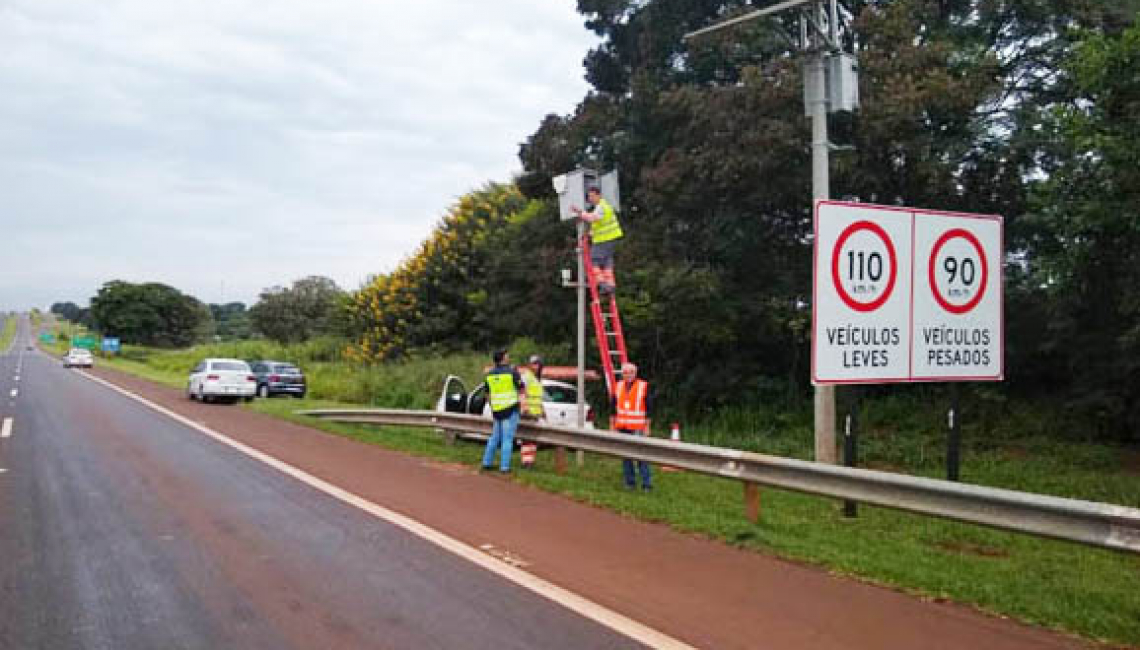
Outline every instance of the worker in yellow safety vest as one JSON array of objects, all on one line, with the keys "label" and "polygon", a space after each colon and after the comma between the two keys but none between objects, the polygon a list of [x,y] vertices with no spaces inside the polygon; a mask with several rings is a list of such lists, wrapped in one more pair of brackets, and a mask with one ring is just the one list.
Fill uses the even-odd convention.
[{"label": "worker in yellow safety vest", "polygon": [[[523,418],[528,420],[537,421],[544,419],[543,394],[543,387],[541,380],[543,361],[539,355],[531,355],[528,364],[518,369],[524,385],[525,397],[523,412]],[[529,441],[523,441],[521,445],[521,464],[524,469],[532,469],[536,461],[537,451],[537,444]]]},{"label": "worker in yellow safety vest", "polygon": [[492,470],[496,449],[500,452],[500,472],[509,473],[515,433],[519,419],[520,394],[523,388],[522,380],[517,370],[510,366],[509,352],[505,349],[500,349],[493,354],[492,359],[495,365],[486,376],[486,381],[494,423],[492,436],[487,442],[482,461],[482,470]]},{"label": "worker in yellow safety vest", "polygon": [[[650,393],[649,383],[637,377],[638,369],[635,364],[627,362],[622,365],[622,378],[615,388],[613,401],[614,413],[612,428],[621,433],[642,436],[650,436],[651,426],[651,412],[653,397]],[[637,460],[637,468],[641,481],[641,488],[646,491],[652,490],[652,474],[650,464]],[[626,489],[633,490],[637,487],[633,460],[623,459],[623,478]]]},{"label": "worker in yellow safety vest", "polygon": [[599,187],[593,186],[587,190],[587,201],[592,207],[588,210],[582,210],[576,206],[572,208],[577,216],[590,224],[591,252],[590,257],[594,275],[594,280],[601,294],[612,294],[616,289],[616,278],[614,272],[614,256],[618,240],[622,238],[623,232],[615,210],[602,195]]}]

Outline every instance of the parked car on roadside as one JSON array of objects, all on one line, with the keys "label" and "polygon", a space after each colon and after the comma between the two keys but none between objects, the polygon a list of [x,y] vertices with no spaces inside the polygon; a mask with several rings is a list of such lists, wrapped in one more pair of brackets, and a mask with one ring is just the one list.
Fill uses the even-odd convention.
[{"label": "parked car on roadside", "polygon": [[276,395],[290,395],[297,398],[304,398],[307,391],[306,379],[302,371],[295,365],[291,363],[271,360],[256,360],[248,362],[257,381],[256,393],[258,397],[267,398]]},{"label": "parked car on roadside", "polygon": [[210,358],[198,363],[190,373],[187,386],[187,397],[192,400],[196,399],[205,403],[216,399],[235,402],[239,399],[252,400],[256,392],[257,382],[247,362],[238,359]]},{"label": "parked car on roadside", "polygon": [[[450,374],[444,381],[444,387],[436,406],[436,411],[480,415],[491,418],[491,410],[485,382],[481,383],[468,394],[462,379]],[[577,388],[572,384],[556,380],[542,379],[543,391],[543,405],[547,423],[562,426],[576,427],[577,423]],[[585,428],[594,429],[594,413],[588,402],[585,406]]]},{"label": "parked car on roadside", "polygon": [[90,368],[93,367],[94,362],[92,353],[88,350],[81,348],[71,348],[63,358],[63,368],[80,367]]}]

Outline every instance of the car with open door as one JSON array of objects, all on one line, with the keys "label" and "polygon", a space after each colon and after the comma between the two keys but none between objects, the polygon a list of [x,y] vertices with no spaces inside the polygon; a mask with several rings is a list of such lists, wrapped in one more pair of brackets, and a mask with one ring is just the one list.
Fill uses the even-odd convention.
[{"label": "car with open door", "polygon": [[[458,376],[450,375],[445,379],[442,392],[436,406],[436,411],[443,412],[480,415],[484,417],[491,417],[491,410],[485,381],[481,383],[468,393],[464,382]],[[571,427],[577,426],[577,388],[573,384],[550,379],[542,379],[543,391],[543,406],[546,417],[545,423]],[[590,405],[586,403],[585,428],[594,429],[594,413]]]}]

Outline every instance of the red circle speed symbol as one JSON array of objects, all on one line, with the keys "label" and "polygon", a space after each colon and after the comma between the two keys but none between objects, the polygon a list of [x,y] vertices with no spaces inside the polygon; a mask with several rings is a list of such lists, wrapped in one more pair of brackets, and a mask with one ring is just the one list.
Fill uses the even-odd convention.
[{"label": "red circle speed symbol", "polygon": [[[887,301],[893,291],[895,285],[897,273],[897,262],[896,253],[892,243],[886,232],[878,224],[868,221],[858,221],[848,226],[840,235],[833,250],[831,267],[833,282],[837,292],[845,304],[852,309],[859,312],[871,312],[878,308]],[[887,286],[883,293],[877,298],[870,302],[859,302],[849,294],[842,284],[839,271],[839,263],[840,253],[848,238],[864,229],[879,237],[885,246],[888,254],[890,271]]]},{"label": "red circle speed symbol", "polygon": [[[988,282],[988,263],[980,243],[973,233],[959,228],[947,231],[938,239],[933,248],[929,261],[928,276],[932,294],[940,306],[947,311],[954,314],[964,314],[972,310],[980,301],[985,293]],[[969,301],[960,305],[955,305],[949,302],[939,291],[936,281],[936,261],[943,246],[951,240],[958,238],[964,239],[973,246],[978,255],[981,265],[981,283],[980,288],[976,295]]]}]

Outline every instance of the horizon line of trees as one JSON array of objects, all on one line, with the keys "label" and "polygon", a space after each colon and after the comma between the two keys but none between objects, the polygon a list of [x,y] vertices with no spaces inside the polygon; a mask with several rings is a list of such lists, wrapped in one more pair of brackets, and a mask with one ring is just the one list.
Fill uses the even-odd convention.
[{"label": "horizon line of trees", "polygon": [[124,343],[165,348],[184,347],[209,340],[246,339],[259,336],[284,344],[293,343],[324,335],[345,336],[345,303],[348,296],[331,279],[321,276],[309,276],[295,281],[288,287],[275,286],[262,290],[257,303],[248,308],[243,301],[209,305],[168,285],[156,282],[134,283],[116,280],[105,283],[85,308],[70,302],[58,302],[51,305],[49,312],[107,335],[118,336]]}]

